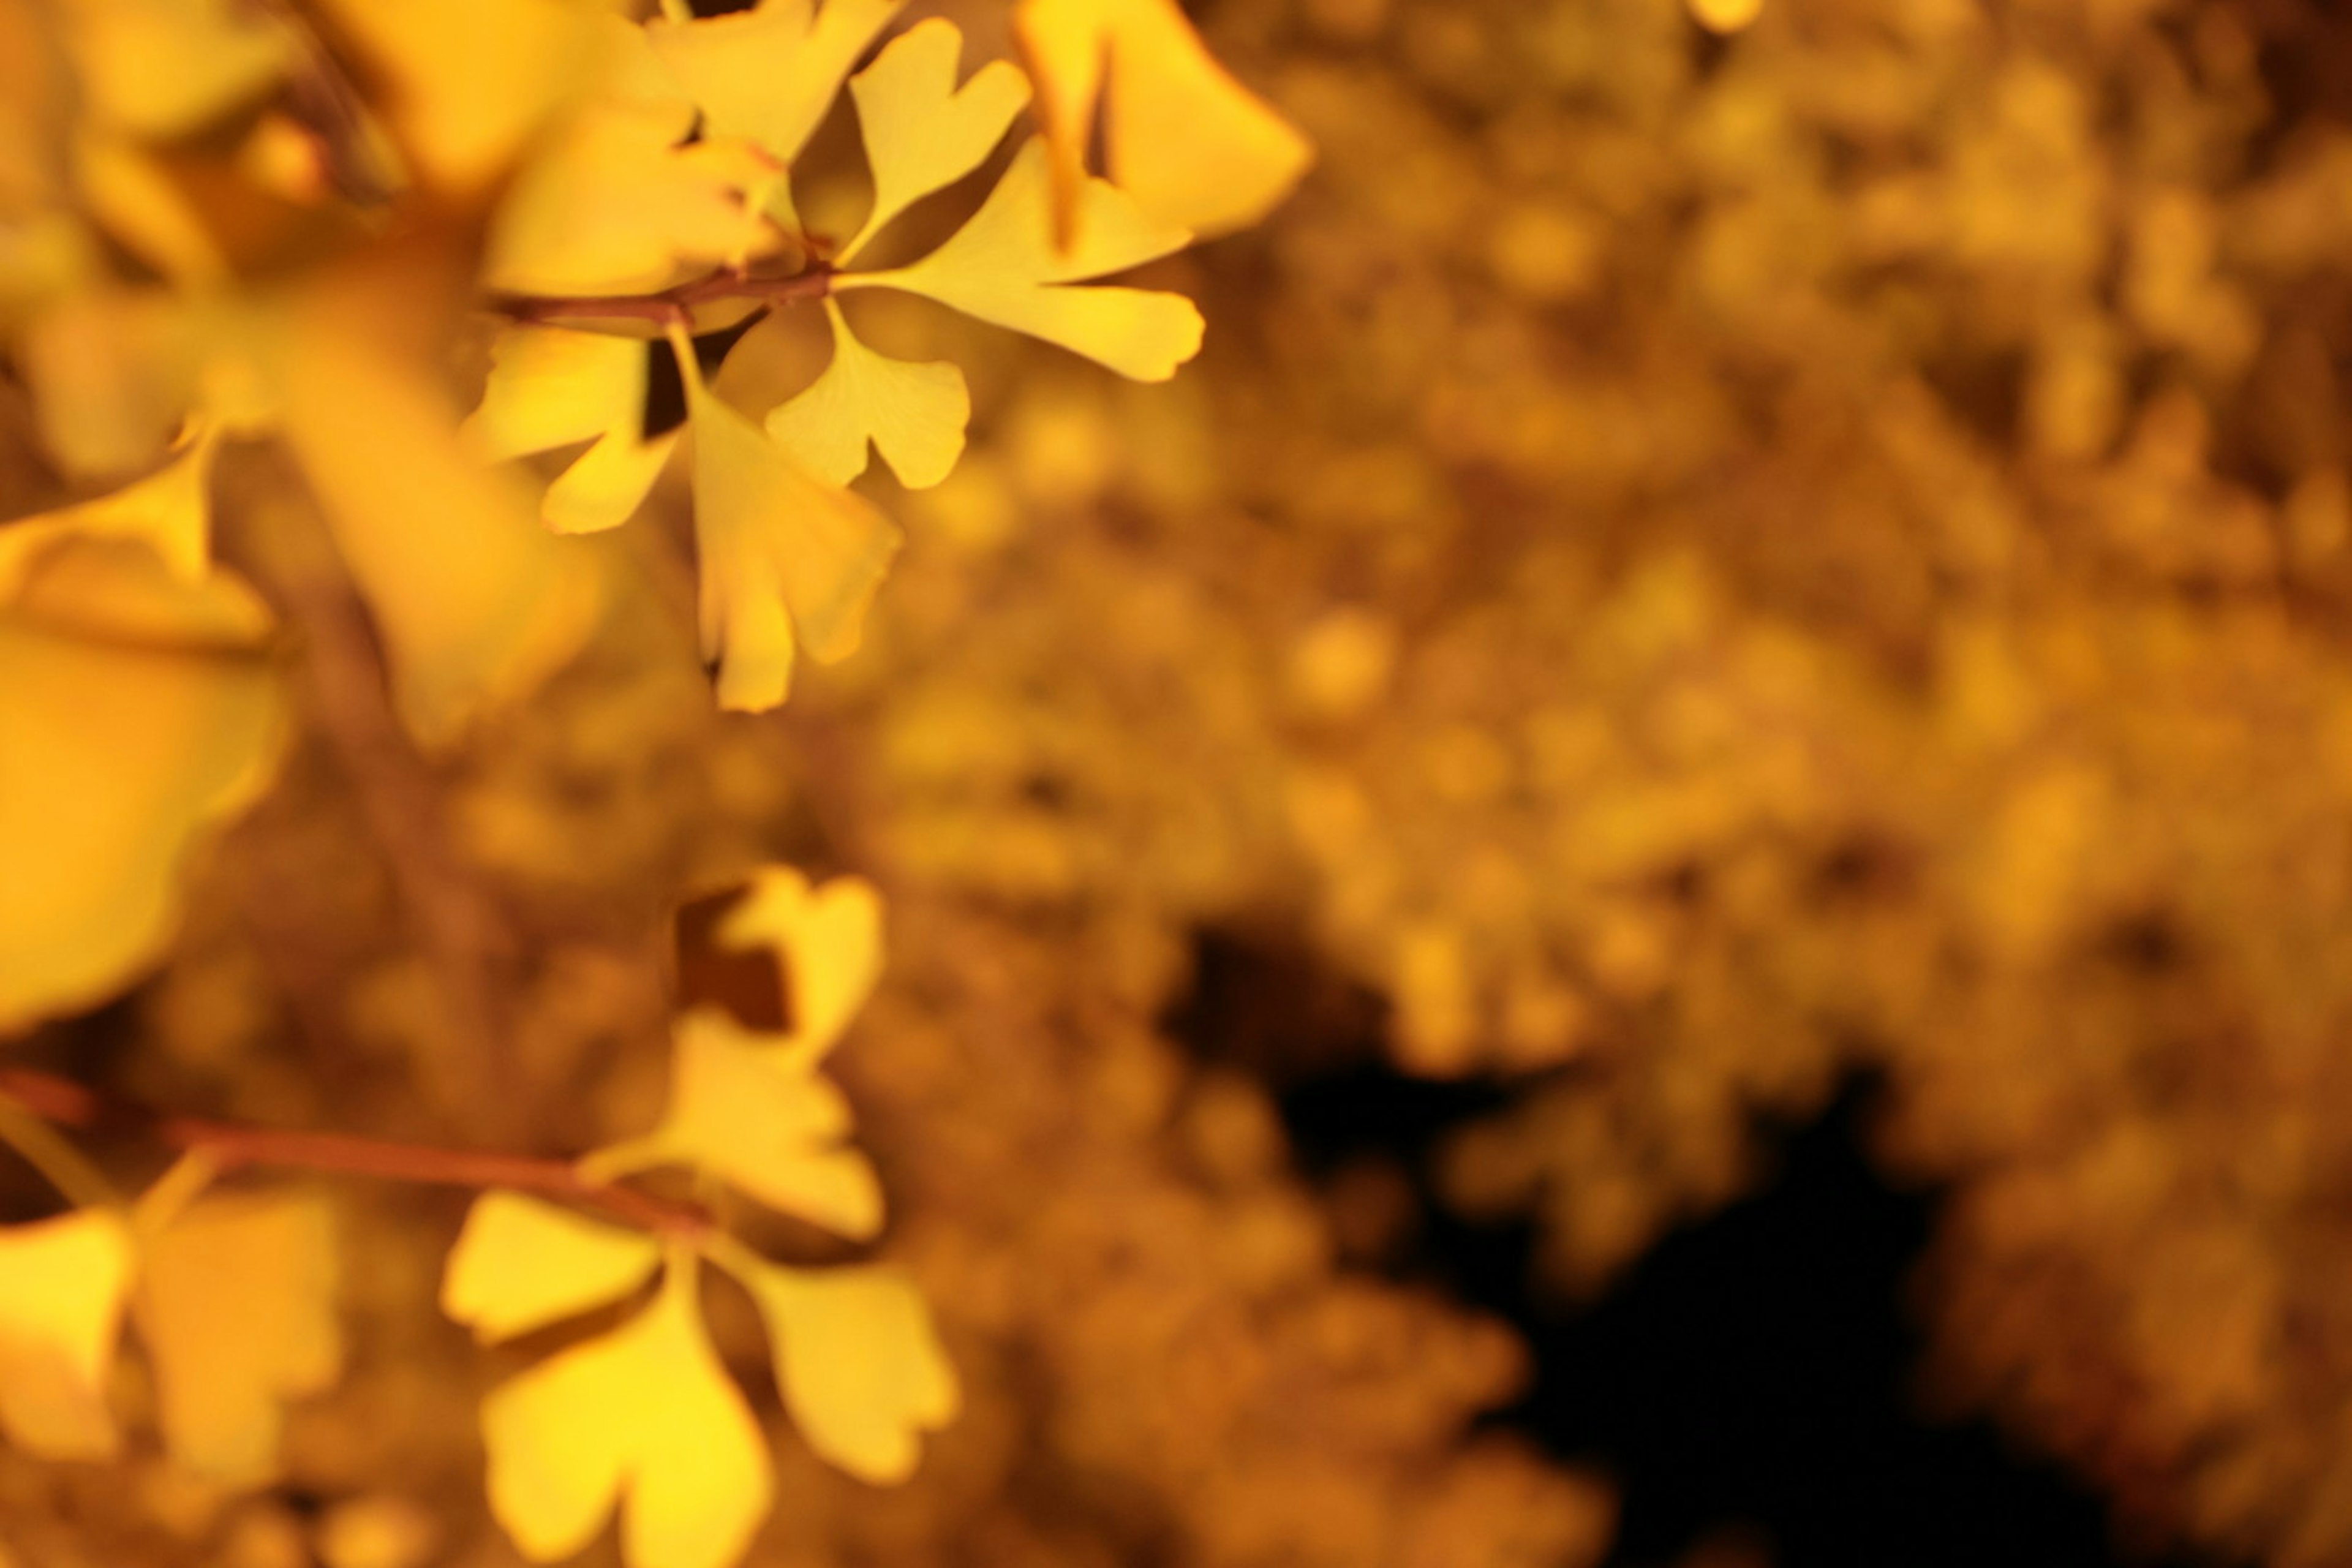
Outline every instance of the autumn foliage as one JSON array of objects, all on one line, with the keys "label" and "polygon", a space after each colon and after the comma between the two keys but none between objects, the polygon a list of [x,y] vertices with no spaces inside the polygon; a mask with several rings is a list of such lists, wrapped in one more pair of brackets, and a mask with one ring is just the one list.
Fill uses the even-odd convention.
[{"label": "autumn foliage", "polygon": [[[0,1568],[928,1564],[1528,1568],[1598,1561],[1611,1531],[1610,1482],[1474,1420],[1527,1385],[1527,1350],[1500,1326],[1408,1285],[1418,1174],[1471,1220],[1528,1220],[1558,1300],[1591,1299],[1665,1232],[1758,1182],[1779,1125],[1865,1081],[1879,1164],[1944,1196],[1919,1291],[1930,1414],[1982,1413],[2101,1486],[2131,1535],[2307,1568],[2352,1553],[2352,1229],[2343,1221],[2352,1009],[2352,492],[2341,368],[2352,348],[2352,30],[2305,0],[768,0],[749,9],[508,0],[0,0]],[[1502,1103],[1414,1173],[1381,1156],[1302,1177],[1265,1086],[1373,1058],[1418,1078],[1483,1079]],[[1208,1007],[1207,950],[1279,954],[1273,984]]]}]

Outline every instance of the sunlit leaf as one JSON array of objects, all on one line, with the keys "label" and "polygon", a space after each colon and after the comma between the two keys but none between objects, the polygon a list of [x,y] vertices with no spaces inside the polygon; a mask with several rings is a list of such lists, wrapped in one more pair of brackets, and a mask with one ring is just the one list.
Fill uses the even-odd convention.
[{"label": "sunlit leaf", "polygon": [[[163,945],[175,914],[183,858],[198,831],[242,805],[268,776],[286,727],[285,692],[268,646],[271,620],[249,590],[223,574],[190,582],[142,540],[41,529],[18,545],[19,523],[0,530],[0,1027],[100,1001]],[[188,542],[176,481],[167,479],[147,496],[153,511],[129,504],[105,526],[123,531],[152,531],[181,550]]]},{"label": "sunlit leaf", "polygon": [[906,0],[766,0],[750,11],[679,23],[657,19],[648,24],[647,33],[661,58],[700,109],[708,135],[747,138],[786,164],[796,159],[823,118],[857,58]]},{"label": "sunlit leaf", "polygon": [[782,1037],[745,1029],[721,1010],[706,1008],[688,1013],[676,1026],[672,1094],[663,1119],[650,1134],[590,1156],[585,1169],[605,1176],[665,1164],[684,1164],[718,1176],[763,1203],[856,1239],[872,1237],[882,1223],[882,1194],[871,1164],[846,1142],[851,1128],[851,1111],[840,1090]]},{"label": "sunlit leaf", "polygon": [[721,707],[749,711],[772,708],[788,695],[796,642],[822,662],[836,661],[856,651],[864,615],[902,537],[895,525],[860,497],[819,480],[783,447],[705,387],[689,353],[682,354],[692,426],[696,531],[700,554],[700,632],[704,657],[719,661],[718,693]]},{"label": "sunlit leaf", "polygon": [[1165,380],[1199,351],[1202,320],[1192,301],[1175,294],[1112,287],[1069,287],[1171,254],[1190,242],[1189,233],[1156,225],[1119,191],[1099,180],[1087,181],[1081,200],[1083,224],[1070,249],[1058,252],[1048,229],[1049,174],[1044,143],[1034,141],[1024,147],[979,213],[939,248],[909,266],[887,271],[843,275],[835,288],[889,287],[924,295],[974,317],[1052,342],[1139,381]]},{"label": "sunlit leaf", "polygon": [[832,485],[845,485],[866,471],[869,441],[908,489],[925,489],[945,479],[962,452],[971,407],[965,380],[957,366],[943,362],[916,363],[887,357],[866,347],[851,331],[836,303],[824,302],[834,342],[833,358],[823,374],[804,391],[768,414],[766,431],[820,479]]},{"label": "sunlit leaf", "polygon": [[1284,197],[1310,164],[1313,151],[1302,134],[1234,79],[1209,53],[1175,0],[1022,0],[1015,17],[1018,36],[1037,83],[1041,121],[1053,149],[1055,200],[1065,240],[1082,240],[1096,219],[1084,195],[1085,162],[1108,74],[1110,91],[1105,137],[1110,177],[1158,223],[1205,232],[1220,232],[1255,223]]},{"label": "sunlit leaf", "polygon": [[553,328],[518,327],[500,334],[482,403],[466,423],[466,433],[486,458],[501,460],[590,440],[593,444],[549,487],[541,508],[543,521],[561,532],[591,532],[623,523],[639,507],[683,431],[676,429],[647,440],[642,427],[649,374],[647,344],[638,340]]},{"label": "sunlit leaf", "polygon": [[0,1231],[0,1433],[36,1455],[51,1459],[99,1458],[111,1455],[120,1441],[118,1430],[106,1405],[105,1391],[131,1275],[132,1254],[129,1229],[116,1214],[92,1209]]},{"label": "sunlit leaf", "polygon": [[962,37],[952,23],[934,17],[920,23],[892,42],[850,82],[875,186],[874,206],[858,236],[842,249],[843,263],[917,199],[946,186],[979,167],[1031,98],[1028,80],[1009,62],[991,62],[959,88],[957,78]]},{"label": "sunlit leaf", "polygon": [[615,1300],[639,1287],[661,1258],[656,1243],[641,1234],[592,1221],[577,1214],[515,1193],[493,1190],[476,1201],[448,1260],[440,1300],[444,1310],[485,1342],[512,1337]]},{"label": "sunlit leaf", "polygon": [[817,1455],[861,1479],[879,1484],[903,1481],[920,1461],[920,1433],[943,1427],[954,1418],[960,1404],[958,1384],[919,1289],[895,1267],[870,1266],[815,1271],[765,1265],[744,1272],[769,1332],[781,1394],[794,1424]]},{"label": "sunlit leaf", "polygon": [[739,949],[765,944],[775,949],[791,991],[791,1029],[787,1037],[795,1056],[813,1063],[831,1048],[872,991],[882,968],[882,903],[871,884],[857,877],[836,878],[814,889],[803,874],[787,866],[762,868],[720,925],[717,933],[722,944]]},{"label": "sunlit leaf", "polygon": [[482,1412],[491,1510],[526,1557],[541,1563],[569,1556],[587,1545],[625,1497],[624,1554],[632,1568],[730,1568],[771,1506],[772,1481],[764,1439],[742,1395],[720,1366],[700,1319],[693,1264],[674,1263],[654,1303],[623,1328],[565,1351],[494,1390]]},{"label": "sunlit leaf", "polygon": [[252,1485],[276,1473],[284,1403],[327,1388],[341,1365],[341,1338],[335,1310],[336,1237],[326,1201],[313,1194],[278,1192],[201,1198],[144,1242],[138,1294],[139,1327],[155,1372],[161,1425],[173,1458],[185,1469],[229,1486]]}]

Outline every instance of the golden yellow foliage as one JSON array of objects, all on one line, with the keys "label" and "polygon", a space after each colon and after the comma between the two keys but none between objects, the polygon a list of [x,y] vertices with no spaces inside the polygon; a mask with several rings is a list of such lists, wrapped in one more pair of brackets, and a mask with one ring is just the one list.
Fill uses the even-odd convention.
[{"label": "golden yellow foliage", "polygon": [[279,1192],[201,1197],[141,1237],[136,1309],[140,1331],[153,1370],[161,1429],[171,1454],[189,1472],[230,1487],[251,1487],[278,1473],[282,1404],[328,1387],[341,1368],[341,1342],[336,1294],[341,1274],[332,1215],[317,1194]]},{"label": "golden yellow foliage", "polygon": [[627,1560],[645,1568],[725,1568],[735,1562],[771,1503],[766,1446],[751,1413],[710,1347],[697,1302],[697,1270],[690,1260],[670,1262],[653,1303],[621,1329],[567,1349],[491,1392],[482,1409],[491,1508],[528,1559],[551,1563],[583,1549],[618,1507]]},{"label": "golden yellow foliage", "polygon": [[120,1438],[105,1400],[115,1345],[131,1281],[131,1252],[129,1232],[120,1216],[91,1209],[36,1224],[0,1230],[0,1264],[9,1286],[0,1303],[0,1428],[10,1440],[47,1458],[89,1459],[110,1455]]}]

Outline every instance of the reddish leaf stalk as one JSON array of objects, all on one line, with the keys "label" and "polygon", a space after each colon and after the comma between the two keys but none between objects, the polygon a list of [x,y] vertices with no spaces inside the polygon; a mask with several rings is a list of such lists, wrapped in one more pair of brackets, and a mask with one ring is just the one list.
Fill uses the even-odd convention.
[{"label": "reddish leaf stalk", "polygon": [[640,320],[665,324],[688,319],[694,306],[734,300],[752,300],[774,306],[824,297],[831,292],[832,269],[822,266],[789,278],[756,278],[729,270],[652,294],[622,296],[541,296],[501,294],[490,297],[490,308],[518,320],[539,321],[578,320]]},{"label": "reddish leaf stalk", "polygon": [[170,1113],[108,1098],[64,1078],[29,1069],[0,1068],[0,1094],[49,1122],[79,1129],[122,1128],[142,1133],[175,1151],[204,1152],[226,1170],[240,1166],[278,1167],[424,1184],[530,1191],[600,1208],[640,1228],[670,1236],[697,1237],[711,1229],[710,1217],[698,1207],[666,1201],[628,1188],[589,1181],[570,1162],[486,1151],[461,1150],[349,1135],[280,1129]]}]

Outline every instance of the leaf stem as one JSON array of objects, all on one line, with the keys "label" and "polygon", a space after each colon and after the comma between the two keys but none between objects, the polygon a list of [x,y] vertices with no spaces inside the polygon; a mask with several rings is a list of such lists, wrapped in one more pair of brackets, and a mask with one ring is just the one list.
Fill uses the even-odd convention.
[{"label": "leaf stem", "polygon": [[[0,1135],[49,1173],[48,1167],[16,1136],[28,1126],[86,1168],[88,1164],[43,1122],[87,1129],[100,1126],[132,1128],[175,1150],[202,1153],[224,1172],[244,1165],[290,1168],[423,1184],[530,1191],[593,1206],[652,1232],[698,1241],[713,1229],[706,1211],[593,1179],[572,1162],[486,1151],[462,1150],[348,1135],[273,1128],[163,1112],[105,1098],[70,1080],[28,1068],[0,1068]],[[70,1198],[84,1201],[58,1173],[50,1176]],[[24,1126],[11,1125],[10,1110],[23,1119]]]},{"label": "leaf stem", "polygon": [[18,1092],[14,1072],[0,1075],[0,1142],[14,1150],[69,1203],[78,1207],[112,1207],[120,1202],[117,1194],[101,1173],[43,1119],[47,1114],[34,1097]]},{"label": "leaf stem", "polygon": [[759,278],[728,270],[651,294],[605,296],[546,296],[501,293],[490,296],[489,308],[518,320],[539,322],[569,321],[634,320],[667,323],[685,318],[696,305],[748,300],[774,306],[828,296],[834,289],[835,273],[823,265],[788,278]]}]

